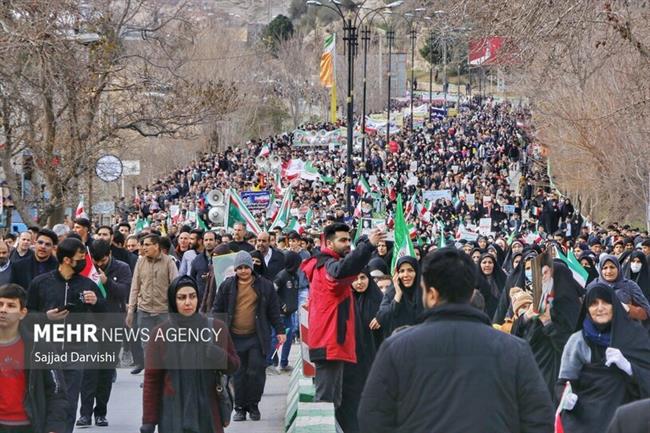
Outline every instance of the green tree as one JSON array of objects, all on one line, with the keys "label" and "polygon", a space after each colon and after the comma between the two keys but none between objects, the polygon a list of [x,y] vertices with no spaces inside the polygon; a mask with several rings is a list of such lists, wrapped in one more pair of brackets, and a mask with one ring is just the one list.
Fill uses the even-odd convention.
[{"label": "green tree", "polygon": [[292,21],[287,17],[283,15],[277,15],[266,27],[262,35],[262,40],[267,47],[273,51],[277,48],[278,43],[291,38],[294,32],[294,27]]},{"label": "green tree", "polygon": [[426,61],[431,65],[436,65],[443,64],[444,60],[443,55],[443,47],[440,42],[439,35],[435,32],[431,32],[424,45],[420,48],[419,52],[422,57]]}]

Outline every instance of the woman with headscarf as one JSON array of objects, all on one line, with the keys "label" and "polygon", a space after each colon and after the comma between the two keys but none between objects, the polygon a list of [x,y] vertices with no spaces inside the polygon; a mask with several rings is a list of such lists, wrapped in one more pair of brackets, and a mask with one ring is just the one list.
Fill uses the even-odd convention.
[{"label": "woman with headscarf", "polygon": [[493,323],[500,325],[504,323],[505,319],[512,316],[511,301],[509,294],[512,287],[518,287],[532,295],[533,294],[532,279],[532,261],[537,255],[536,251],[531,250],[525,252],[519,264],[508,277],[505,284],[504,289],[501,294],[498,305],[493,318]]},{"label": "woman with headscarf", "polygon": [[418,317],[423,310],[422,299],[422,294],[420,284],[419,265],[417,259],[408,255],[399,259],[396,266],[397,270],[393,278],[393,283],[385,293],[380,306],[377,316],[378,321],[385,337],[390,336],[396,328],[407,325],[412,325],[416,323]]},{"label": "woman with headscarf", "polygon": [[644,255],[642,251],[634,251],[630,253],[630,260],[623,267],[623,273],[624,277],[637,283],[646,298],[650,299],[650,273],[648,269],[648,264],[646,256]]},{"label": "woman with headscarf", "polygon": [[505,253],[503,249],[496,243],[491,243],[487,248],[487,253],[492,255],[496,260],[497,267],[501,269],[503,267],[506,254]]},{"label": "woman with headscarf", "polygon": [[643,398],[650,398],[650,344],[646,330],[630,318],[610,286],[596,281],[587,293],[578,324],[579,330],[570,337],[564,349],[558,378],[558,388],[563,389],[569,381],[572,392],[565,400],[561,417],[565,433],[604,433],[616,410],[621,405]]},{"label": "woman with headscarf", "polygon": [[266,275],[267,268],[265,260],[263,254],[259,250],[255,250],[250,252],[251,256],[253,260],[253,270],[258,276],[262,277]]},{"label": "woman with headscarf", "polygon": [[592,255],[591,251],[587,250],[579,256],[579,262],[588,273],[588,277],[586,281],[586,287],[593,281],[598,278],[598,272],[596,268],[595,261]]},{"label": "woman with headscarf", "polygon": [[612,288],[618,298],[624,305],[624,307],[632,319],[643,321],[647,319],[650,315],[650,304],[638,285],[635,282],[624,277],[620,264],[615,256],[604,254],[600,256],[599,263],[600,273],[598,278],[587,287],[588,292],[596,282],[605,284]]},{"label": "woman with headscarf", "polygon": [[357,364],[345,363],[343,378],[342,402],[337,414],[338,419],[344,432],[349,433],[360,432],[356,416],[362,391],[379,346],[382,340],[382,332],[376,317],[383,295],[371,277],[369,269],[365,268],[352,284],[353,297],[355,305],[355,335]]},{"label": "woman with headscarf", "polygon": [[519,317],[513,325],[512,334],[522,338],[529,343],[543,377],[552,396],[555,396],[554,391],[560,366],[563,349],[569,338],[576,328],[581,308],[580,298],[585,290],[577,283],[568,267],[564,263],[554,262],[552,276],[543,278],[543,292],[548,295],[542,299],[543,305],[538,306],[532,305],[527,313]]},{"label": "woman with headscarf", "polygon": [[[224,433],[216,389],[219,369],[223,374],[233,374],[239,367],[239,360],[226,325],[217,319],[210,320],[198,312],[199,308],[198,287],[196,281],[188,276],[180,276],[171,283],[168,289],[168,306],[170,318],[152,331],[150,342],[147,347],[143,394],[143,423],[140,433],[153,433],[157,424],[159,433]],[[179,336],[184,335],[183,341],[170,342],[156,337],[160,331],[164,336],[172,332]],[[189,335],[200,335],[200,338],[190,338]]]},{"label": "woman with headscarf", "polygon": [[485,302],[485,311],[488,317],[493,317],[498,306],[502,291],[503,291],[507,277],[503,271],[498,265],[497,259],[493,255],[486,253],[481,256],[478,266],[479,273],[478,288]]}]

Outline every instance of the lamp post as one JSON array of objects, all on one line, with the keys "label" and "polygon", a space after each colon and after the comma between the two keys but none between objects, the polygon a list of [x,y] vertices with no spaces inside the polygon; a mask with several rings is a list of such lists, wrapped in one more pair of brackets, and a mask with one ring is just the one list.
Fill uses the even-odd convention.
[{"label": "lamp post", "polygon": [[370,30],[367,24],[362,31],[362,38],[364,50],[363,75],[363,93],[362,116],[362,126],[361,130],[362,136],[362,161],[366,161],[366,114],[367,92],[367,57],[368,45],[370,38]]},{"label": "lamp post", "polygon": [[386,146],[388,146],[390,139],[390,121],[391,99],[391,86],[392,64],[392,46],[394,39],[394,31],[391,29],[389,29],[386,34],[387,39],[388,43],[388,78],[387,82],[388,86],[387,92],[388,96],[387,101],[387,114],[386,137]]},{"label": "lamp post", "polygon": [[308,0],[305,4],[313,6],[324,7],[333,11],[342,19],[344,32],[344,40],[346,43],[346,49],[348,69],[348,84],[346,101],[347,103],[347,158],[346,177],[345,181],[346,185],[346,207],[350,215],[352,211],[351,198],[353,165],[352,156],[353,149],[354,129],[354,58],[356,54],[357,40],[357,29],[369,15],[379,10],[384,10],[399,6],[404,2],[401,0],[370,10],[362,15],[363,10],[369,8],[364,8],[365,0],[358,4],[352,2],[346,15],[343,9],[343,3],[339,0],[329,0],[329,4],[325,4],[317,0]]}]

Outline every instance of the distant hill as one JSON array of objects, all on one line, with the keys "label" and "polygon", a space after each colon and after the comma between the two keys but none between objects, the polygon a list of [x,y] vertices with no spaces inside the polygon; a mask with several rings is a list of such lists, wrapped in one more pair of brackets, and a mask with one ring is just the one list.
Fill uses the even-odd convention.
[{"label": "distant hill", "polygon": [[289,0],[194,0],[194,4],[200,4],[220,14],[223,13],[233,16],[238,16],[243,21],[249,23],[269,23],[276,15],[281,14],[288,15],[288,11],[290,2]]}]

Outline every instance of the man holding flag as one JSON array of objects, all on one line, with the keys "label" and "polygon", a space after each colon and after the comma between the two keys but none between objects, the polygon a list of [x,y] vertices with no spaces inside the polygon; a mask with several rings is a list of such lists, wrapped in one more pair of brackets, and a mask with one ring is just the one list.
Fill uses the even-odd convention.
[{"label": "man holding flag", "polygon": [[[93,274],[97,276],[97,283],[105,295],[108,313],[114,313],[109,317],[118,319],[108,323],[103,323],[103,326],[120,327],[123,322],[126,311],[132,276],[129,265],[112,257],[110,243],[104,240],[94,240],[89,249],[89,254],[92,260],[86,264],[94,268]],[[85,370],[81,387],[81,400],[80,417],[75,424],[80,427],[91,426],[91,416],[94,414],[96,426],[108,426],[107,416],[107,405],[111,394],[113,378],[115,374],[115,368],[96,370]],[[120,343],[112,345],[104,351],[119,354]]]},{"label": "man holding flag", "polygon": [[[58,245],[56,254],[59,264],[57,269],[39,276],[34,279],[29,287],[27,308],[31,312],[41,312],[46,314],[49,322],[73,324],[77,321],[87,322],[70,313],[97,313],[106,311],[106,303],[97,286],[93,281],[81,275],[86,265],[86,248],[80,240],[72,237],[64,240]],[[73,431],[82,378],[83,370],[77,363],[71,363],[63,370],[66,386],[66,393],[69,404],[66,416],[66,433]],[[66,352],[87,353],[90,349],[87,343],[67,343],[61,347]]]}]

